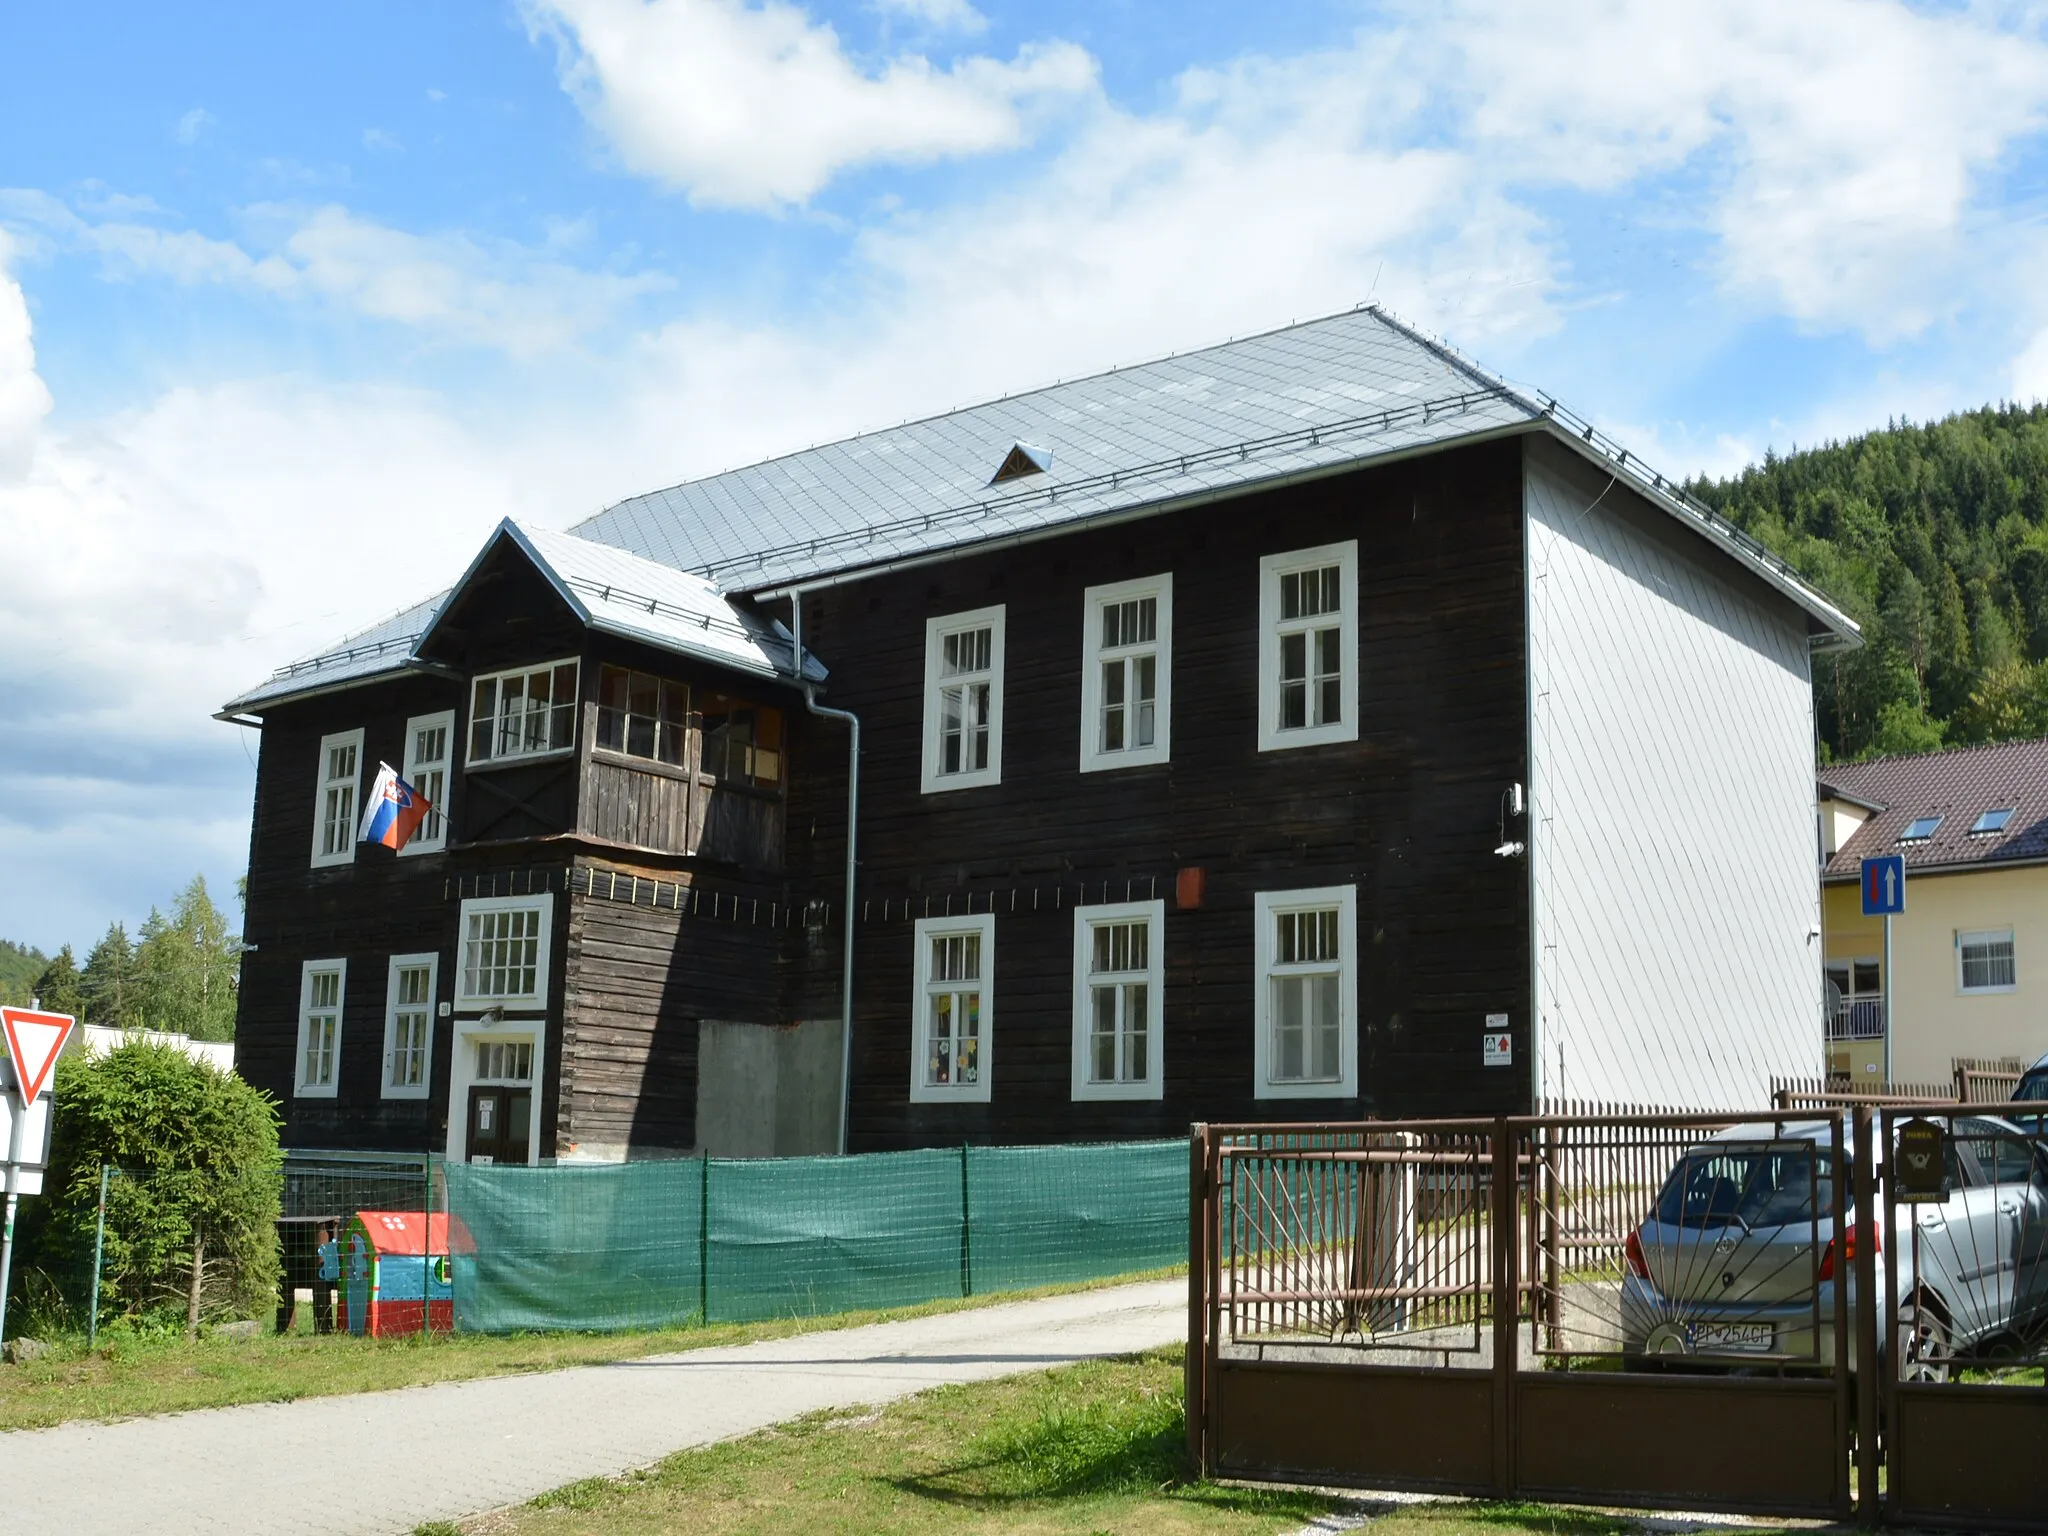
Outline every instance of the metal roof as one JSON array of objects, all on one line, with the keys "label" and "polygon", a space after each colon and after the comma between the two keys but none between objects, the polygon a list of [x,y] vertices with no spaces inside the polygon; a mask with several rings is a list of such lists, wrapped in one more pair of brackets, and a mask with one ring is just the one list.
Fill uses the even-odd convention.
[{"label": "metal roof", "polygon": [[[562,532],[525,526],[506,518],[499,531],[517,542],[588,627],[757,674],[785,678],[793,675],[793,641],[783,626],[735,603],[703,576],[662,565],[633,553]],[[815,657],[809,657],[806,673],[815,682],[827,676]]]},{"label": "metal roof", "polygon": [[450,592],[446,590],[397,612],[320,653],[278,668],[270,677],[223,706],[219,714],[225,717],[408,668],[417,642]]},{"label": "metal roof", "polygon": [[[1825,865],[1825,880],[1856,879],[1862,858],[1899,854],[1909,870],[1953,869],[2048,859],[2048,739],[2027,739],[1824,767],[1817,776],[1823,798],[1835,793],[1855,803],[1878,807]],[[1943,819],[1929,838],[1901,843],[1899,835],[1918,817],[1938,814]],[[1969,829],[1984,812],[2000,808],[2015,812],[2001,831],[1972,834]]]},{"label": "metal roof", "polygon": [[[629,499],[575,526],[575,534],[710,576],[726,589],[754,590],[1108,513],[1219,492],[1524,425],[1540,417],[1541,409],[1369,309],[1362,309],[1211,348],[1078,379],[814,448]],[[1051,468],[993,488],[990,482],[1014,445],[1021,442],[1051,451]]]},{"label": "metal roof", "polygon": [[[590,625],[755,670],[788,673],[787,639],[721,594],[756,594],[1094,520],[1146,515],[1481,438],[1542,430],[1616,476],[1806,609],[1830,643],[1856,644],[1857,627],[1782,560],[1550,399],[1533,399],[1371,306],[1200,350],[998,399],[626,499],[560,535],[506,522]],[[401,669],[443,599],[432,599],[277,675],[222,711],[226,713]],[[1046,469],[992,485],[997,469],[1019,444],[1044,457]]]},{"label": "metal roof", "polygon": [[[574,534],[709,576],[723,589],[766,593],[873,567],[1091,520],[1147,514],[1484,437],[1542,429],[1614,474],[1805,608],[1832,643],[1857,644],[1857,627],[1785,562],[1553,400],[1532,398],[1371,305],[1344,313],[918,420],[628,499],[575,526]],[[990,484],[1014,446],[1048,456],[1045,472]]]}]

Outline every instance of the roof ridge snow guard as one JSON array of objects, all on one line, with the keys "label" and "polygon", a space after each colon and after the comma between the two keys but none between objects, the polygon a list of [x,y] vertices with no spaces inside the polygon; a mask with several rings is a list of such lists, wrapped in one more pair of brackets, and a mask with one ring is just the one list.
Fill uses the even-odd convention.
[{"label": "roof ridge snow guard", "polygon": [[665,600],[627,589],[613,583],[583,576],[566,576],[561,578],[567,586],[598,596],[600,601],[626,601],[652,614],[663,614],[695,624],[707,631],[715,631],[751,642],[792,650],[791,642],[772,632],[758,632],[741,623],[708,612],[690,609]]},{"label": "roof ridge snow guard", "polygon": [[341,648],[287,664],[275,669],[271,675],[271,680],[280,680],[325,667],[333,664],[376,655],[398,648],[410,648],[420,637],[422,630],[413,634],[393,637],[366,645]]},{"label": "roof ridge snow guard", "polygon": [[[1506,398],[1521,403],[1506,387],[1495,385],[1312,427],[1302,428],[1211,449],[1203,449],[1061,483],[1035,484],[1008,494],[982,498],[954,507],[818,536],[801,543],[807,553],[868,543],[902,530],[921,529],[979,518],[1098,489],[1116,489],[1125,481],[1186,472],[1192,468],[1297,446],[1320,446],[1328,439],[1389,430],[1417,419],[1426,422],[1439,413],[1463,413],[1486,401]],[[780,551],[758,551],[707,562],[690,569],[709,578],[769,565]]]}]

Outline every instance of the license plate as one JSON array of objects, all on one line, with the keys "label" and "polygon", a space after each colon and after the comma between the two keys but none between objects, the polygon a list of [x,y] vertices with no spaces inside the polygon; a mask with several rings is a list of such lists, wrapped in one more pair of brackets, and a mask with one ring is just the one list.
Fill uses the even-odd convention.
[{"label": "license plate", "polygon": [[1775,1343],[1775,1330],[1771,1324],[1696,1324],[1692,1330],[1692,1348],[1698,1352],[1769,1352]]}]

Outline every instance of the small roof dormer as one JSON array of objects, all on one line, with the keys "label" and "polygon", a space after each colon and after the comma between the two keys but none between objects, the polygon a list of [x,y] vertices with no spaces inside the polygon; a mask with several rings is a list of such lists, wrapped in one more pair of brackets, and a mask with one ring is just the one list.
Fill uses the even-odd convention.
[{"label": "small roof dormer", "polygon": [[1052,461],[1052,450],[1016,441],[1009,450],[988,483],[992,486],[1049,471]]}]

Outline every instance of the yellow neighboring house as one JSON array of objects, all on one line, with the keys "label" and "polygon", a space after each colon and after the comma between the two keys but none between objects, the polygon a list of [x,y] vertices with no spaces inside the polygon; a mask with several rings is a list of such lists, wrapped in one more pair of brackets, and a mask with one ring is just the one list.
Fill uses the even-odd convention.
[{"label": "yellow neighboring house", "polygon": [[[2048,740],[2025,740],[1831,766],[1818,773],[1829,1069],[1872,1085],[1882,1080],[1885,1034],[1891,1033],[1893,1082],[1925,1084],[1949,1083],[1955,1058],[2015,1059],[2031,1063],[2048,1051]],[[1894,919],[1892,1017],[1885,1017],[1883,919],[1863,916],[1859,872],[1864,858],[1902,855],[1907,873],[1905,912]]]}]

